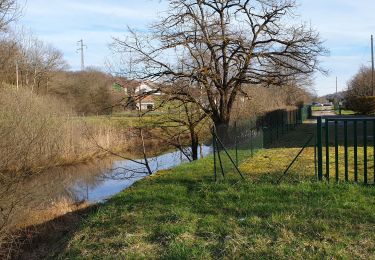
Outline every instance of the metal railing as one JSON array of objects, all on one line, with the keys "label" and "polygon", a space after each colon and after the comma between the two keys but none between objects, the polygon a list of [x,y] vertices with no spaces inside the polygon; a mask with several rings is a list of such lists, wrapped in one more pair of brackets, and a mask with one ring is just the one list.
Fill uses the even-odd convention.
[{"label": "metal railing", "polygon": [[[356,182],[363,181],[364,184],[375,183],[375,121],[375,117],[348,117],[326,116],[317,118],[317,131],[316,135],[317,159],[317,176],[319,180],[330,180],[334,172],[334,178],[337,182],[342,179],[347,182],[352,181]],[[371,175],[370,174],[371,169],[373,171]]]}]

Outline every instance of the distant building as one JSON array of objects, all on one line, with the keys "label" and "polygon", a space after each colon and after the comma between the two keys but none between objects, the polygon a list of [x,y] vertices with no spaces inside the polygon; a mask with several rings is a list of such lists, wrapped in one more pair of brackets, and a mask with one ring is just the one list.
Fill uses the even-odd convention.
[{"label": "distant building", "polygon": [[136,104],[137,109],[142,111],[149,110],[153,110],[155,107],[155,101],[153,96],[151,94],[150,96],[146,96],[138,101]]},{"label": "distant building", "polygon": [[117,79],[115,84],[117,90],[122,88],[129,100],[133,100],[133,102],[129,102],[128,108],[132,109],[145,110],[151,110],[155,108],[155,97],[160,95],[160,93],[157,93],[154,88],[152,83],[148,83],[131,80],[127,80],[122,78]]}]

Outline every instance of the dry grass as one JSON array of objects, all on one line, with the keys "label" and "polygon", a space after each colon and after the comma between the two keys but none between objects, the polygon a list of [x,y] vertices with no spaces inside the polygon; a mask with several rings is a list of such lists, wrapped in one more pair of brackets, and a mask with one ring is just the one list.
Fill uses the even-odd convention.
[{"label": "dry grass", "polygon": [[116,149],[132,145],[128,143],[128,134],[117,128],[117,129],[104,122],[100,123],[91,124],[81,120],[72,119],[72,116],[62,103],[49,97],[41,97],[27,91],[20,91],[18,92],[10,87],[3,87],[0,92],[0,172],[39,172],[45,168],[78,162],[103,154],[103,151],[98,148],[97,144],[108,149]]}]

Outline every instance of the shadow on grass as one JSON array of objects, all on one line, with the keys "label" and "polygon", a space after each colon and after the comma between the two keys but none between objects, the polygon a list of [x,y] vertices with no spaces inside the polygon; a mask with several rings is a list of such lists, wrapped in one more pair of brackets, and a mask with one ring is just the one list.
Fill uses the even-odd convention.
[{"label": "shadow on grass", "polygon": [[[280,137],[276,140],[275,140],[271,143],[266,145],[265,149],[282,148],[302,148],[312,135],[315,135],[316,129],[316,124],[314,123],[304,123],[291,130],[284,134],[281,133]],[[309,143],[308,147],[313,147],[314,145],[314,140],[313,140]]]},{"label": "shadow on grass", "polygon": [[[250,182],[232,183],[232,180],[216,183],[196,180],[201,176],[205,177],[209,172],[203,168],[204,164],[199,164],[194,167],[185,165],[154,178],[145,179],[126,191],[113,198],[90,217],[70,241],[69,246],[61,256],[67,258],[147,258],[170,259],[264,258],[325,258],[329,256],[346,257],[371,256],[375,240],[367,240],[374,237],[374,204],[370,203],[374,195],[374,190],[348,185],[327,185],[323,183],[301,183],[297,185],[286,184],[278,186],[262,183],[254,184]],[[347,241],[353,241],[348,247]],[[363,250],[363,254],[358,254],[359,250]]]},{"label": "shadow on grass", "polygon": [[44,259],[55,258],[59,253],[65,249],[72,236],[87,216],[95,212],[101,206],[93,205],[86,208],[71,212],[41,224],[25,228],[19,231],[15,234],[16,240],[11,244],[13,245],[12,252],[12,259],[23,259],[27,260],[32,259]]}]

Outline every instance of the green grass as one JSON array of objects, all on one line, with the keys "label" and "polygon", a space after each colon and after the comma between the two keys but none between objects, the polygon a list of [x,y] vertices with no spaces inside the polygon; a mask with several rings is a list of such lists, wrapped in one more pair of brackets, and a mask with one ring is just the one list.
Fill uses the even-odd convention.
[{"label": "green grass", "polygon": [[313,111],[319,111],[332,110],[333,108],[333,106],[312,106],[311,109]]},{"label": "green grass", "polygon": [[[354,111],[350,110],[341,110],[341,115],[355,115],[356,113]],[[340,111],[339,110],[335,110],[335,113],[338,115],[340,115]]]},{"label": "green grass", "polygon": [[280,186],[273,184],[300,148],[275,148],[260,151],[252,158],[244,162],[240,167],[247,180],[242,182],[236,174],[228,174],[225,180],[214,183],[212,173],[212,157],[166,171],[138,182],[132,187],[116,196],[100,207],[83,223],[79,230],[67,238],[68,244],[59,257],[72,259],[79,258],[116,259],[123,258],[130,259],[149,258],[172,259],[215,259],[219,258],[282,259],[323,259],[327,258],[352,259],[368,259],[375,258],[375,188],[358,185],[318,183],[313,180],[313,149],[309,147]]}]

